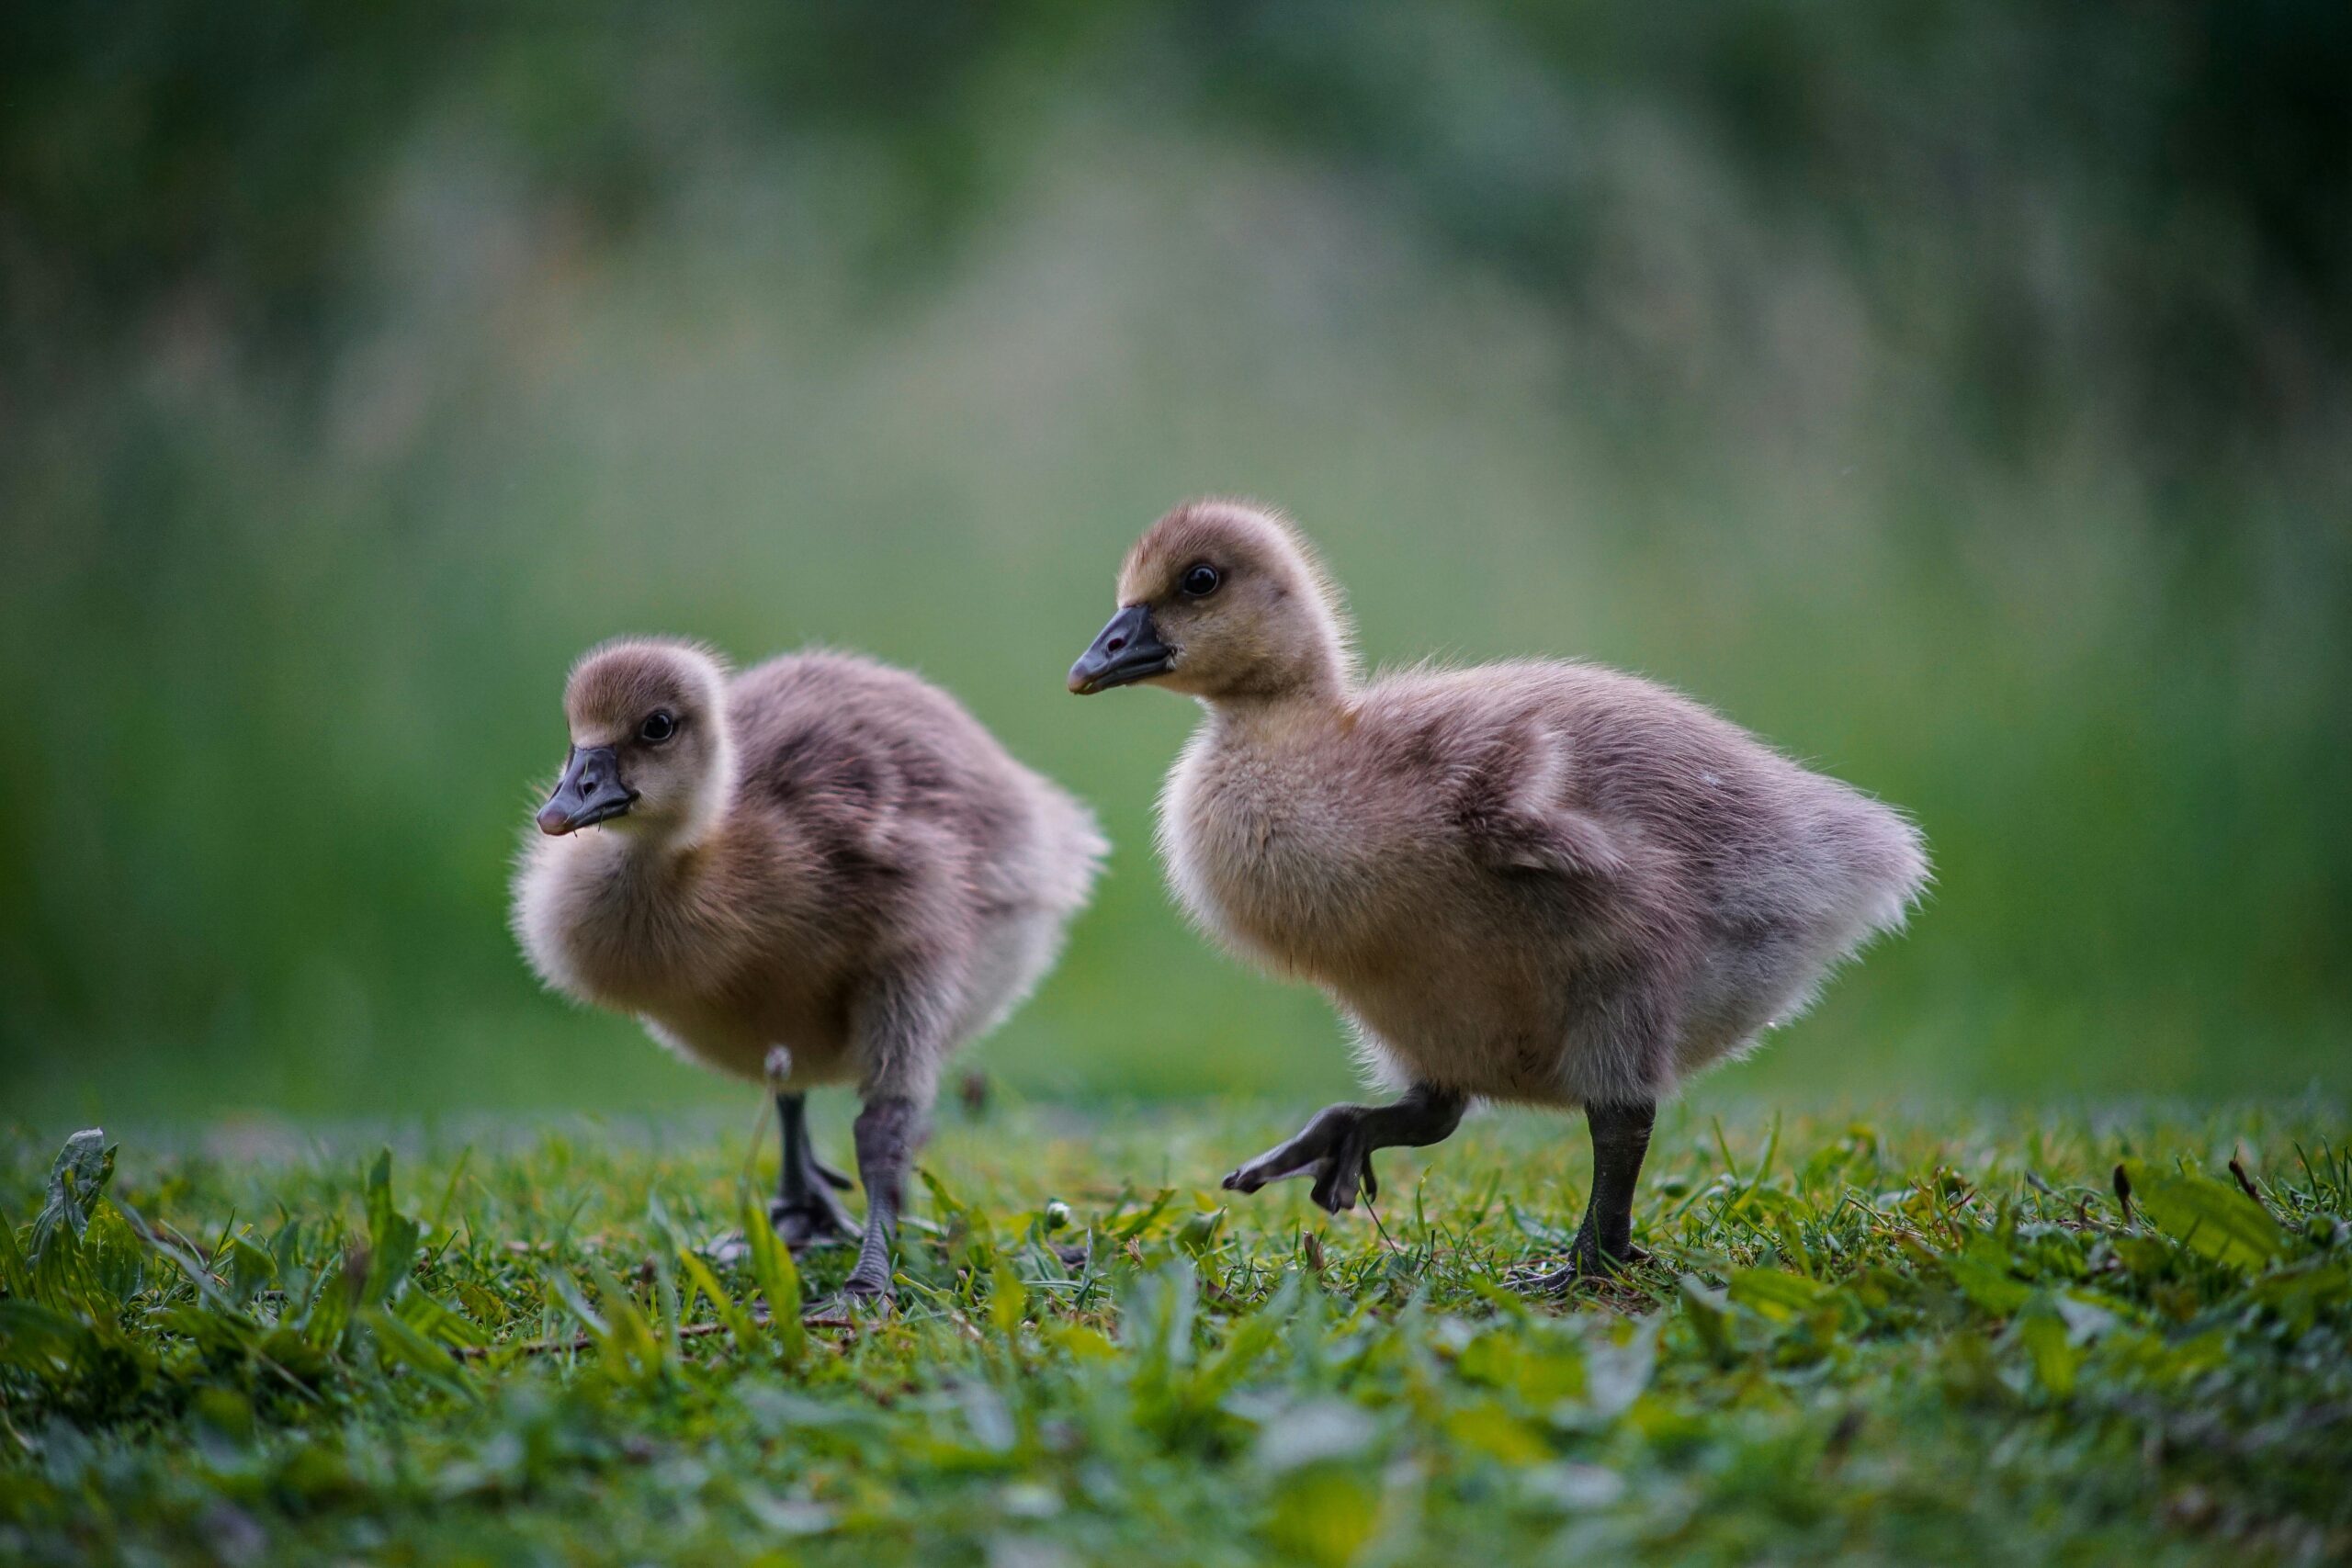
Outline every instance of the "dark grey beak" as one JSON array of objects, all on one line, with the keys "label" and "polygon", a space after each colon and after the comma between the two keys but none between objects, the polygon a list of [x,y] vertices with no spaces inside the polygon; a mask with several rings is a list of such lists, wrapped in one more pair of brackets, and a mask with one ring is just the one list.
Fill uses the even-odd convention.
[{"label": "dark grey beak", "polygon": [[1174,664],[1174,651],[1159,640],[1148,606],[1138,604],[1123,607],[1069,671],[1068,687],[1074,694],[1090,694],[1144,680],[1169,671]]},{"label": "dark grey beak", "polygon": [[535,818],[542,832],[552,836],[562,835],[628,813],[637,795],[620,783],[617,755],[611,746],[574,750],[553,793]]}]

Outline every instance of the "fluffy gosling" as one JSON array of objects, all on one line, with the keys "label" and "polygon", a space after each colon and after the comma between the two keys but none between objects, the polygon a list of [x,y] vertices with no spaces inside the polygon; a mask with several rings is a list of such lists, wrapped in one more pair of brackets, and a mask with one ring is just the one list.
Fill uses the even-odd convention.
[{"label": "fluffy gosling", "polygon": [[1176,508],[1141,536],[1119,573],[1116,615],[1069,674],[1077,694],[1145,682],[1201,699],[1207,714],[1169,776],[1159,807],[1159,847],[1177,896],[1207,931],[1263,967],[1320,986],[1351,1021],[1371,1076],[1402,1094],[1393,1104],[1330,1106],[1294,1138],[1227,1176],[1224,1186],[1248,1193],[1289,1176],[1312,1176],[1314,1201],[1335,1213],[1377,1193],[1373,1150],[1431,1145],[1452,1134],[1472,1098],[1585,1111],[1596,1160],[1590,1202],[1564,1266],[1531,1282],[1554,1291],[1631,1256],[1631,1208],[1657,1102],[1687,1074],[1752,1048],[1763,1030],[1802,1010],[1831,968],[1876,932],[1898,929],[1928,874],[1921,837],[1896,811],[1792,762],[1710,711],[1658,685],[1592,665],[1539,660],[1360,678],[1352,662],[1341,602],[1305,540],[1275,514],[1207,500]]},{"label": "fluffy gosling", "polygon": [[854,1230],[831,1191],[849,1183],[817,1159],[807,1134],[804,1094],[817,1085],[854,1083],[864,1101],[854,1144],[868,1208],[849,1296],[891,1299],[891,1254],[910,1158],[924,1137],[942,1068],[952,1052],[1000,1022],[1050,969],[1069,919],[1085,902],[1105,845],[1088,810],[1015,760],[952,698],[913,676],[856,657],[818,652],[778,658],[732,677],[708,650],[677,641],[628,640],[594,649],[571,672],[564,701],[571,750],[514,879],[514,924],[532,964],[548,985],[577,998],[638,1017],[661,1043],[720,1072],[776,1084],[783,1157],[773,1223],[794,1247]]}]

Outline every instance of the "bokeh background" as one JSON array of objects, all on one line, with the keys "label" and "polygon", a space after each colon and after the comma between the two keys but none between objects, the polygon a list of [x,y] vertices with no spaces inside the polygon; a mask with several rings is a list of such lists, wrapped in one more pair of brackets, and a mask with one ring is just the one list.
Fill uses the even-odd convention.
[{"label": "bokeh background", "polygon": [[1939,866],[1933,901],[1731,1086],[1833,1096],[2342,1093],[2352,1070],[2352,7],[2278,0],[2154,5],[1689,3],[766,4],[731,7],[52,0],[0,15],[0,1116],[26,1120],[662,1106],[743,1095],[537,991],[503,926],[507,864],[563,746],[560,682],[582,646],[623,630],[697,635],[744,659],[820,640],[921,669],[1100,808],[1119,850],[1050,987],[977,1059],[1026,1094],[1320,1093],[1348,1081],[1339,1031],[1317,997],[1255,980],[1184,928],[1150,858],[1150,799],[1193,714],[1159,693],[1070,700],[1061,674],[1105,615],[1120,552],[1166,504],[1207,491],[1280,502],[1325,545],[1375,660],[1556,653],[1616,661],[1673,682],[1920,818]]}]

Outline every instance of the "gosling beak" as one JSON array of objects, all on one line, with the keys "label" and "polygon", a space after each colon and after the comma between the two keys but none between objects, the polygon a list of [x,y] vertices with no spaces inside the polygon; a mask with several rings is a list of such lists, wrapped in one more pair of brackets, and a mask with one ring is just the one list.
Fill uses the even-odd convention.
[{"label": "gosling beak", "polygon": [[1090,694],[1142,681],[1165,672],[1173,667],[1175,653],[1159,638],[1148,606],[1138,604],[1122,608],[1069,671],[1068,688],[1074,694]]},{"label": "gosling beak", "polygon": [[541,832],[556,837],[626,814],[637,797],[619,782],[617,755],[612,747],[575,748],[550,798],[536,816]]}]

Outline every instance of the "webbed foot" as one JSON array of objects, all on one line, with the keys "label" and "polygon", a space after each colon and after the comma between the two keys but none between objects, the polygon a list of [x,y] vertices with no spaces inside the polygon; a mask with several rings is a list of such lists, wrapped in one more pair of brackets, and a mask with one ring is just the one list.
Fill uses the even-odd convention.
[{"label": "webbed foot", "polygon": [[838,1292],[803,1309],[805,1318],[853,1319],[889,1315],[895,1310],[897,1300],[895,1287],[889,1280],[862,1272],[854,1272]]},{"label": "webbed foot", "polygon": [[1333,1213],[1353,1209],[1359,1195],[1375,1201],[1379,1190],[1371,1158],[1373,1145],[1365,1122],[1374,1108],[1346,1104],[1326,1107],[1296,1136],[1225,1176],[1224,1189],[1252,1194],[1272,1182],[1300,1176],[1314,1177],[1311,1197],[1317,1205]]},{"label": "webbed foot", "polygon": [[827,1186],[811,1186],[797,1198],[775,1197],[768,1204],[770,1220],[779,1238],[796,1254],[811,1247],[841,1243],[859,1235],[859,1227]]},{"label": "webbed foot", "polygon": [[1604,1281],[1621,1273],[1627,1267],[1648,1263],[1651,1254],[1627,1242],[1619,1255],[1604,1252],[1589,1226],[1581,1227],[1570,1243],[1568,1255],[1560,1267],[1546,1271],[1539,1264],[1513,1273],[1508,1282],[1521,1293],[1534,1295],[1564,1295],[1584,1283]]}]

